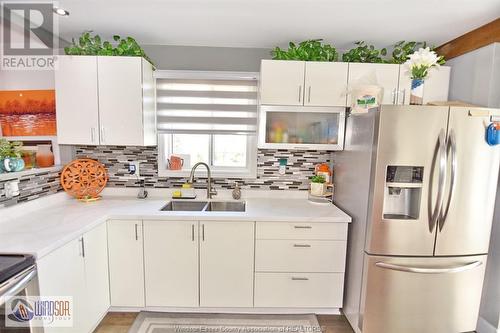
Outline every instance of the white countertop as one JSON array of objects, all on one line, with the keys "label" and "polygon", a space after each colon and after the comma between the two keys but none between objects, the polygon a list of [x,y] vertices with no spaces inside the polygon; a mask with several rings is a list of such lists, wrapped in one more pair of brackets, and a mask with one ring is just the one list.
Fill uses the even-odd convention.
[{"label": "white countertop", "polygon": [[[137,199],[133,196],[121,195],[104,195],[102,200],[90,203],[82,203],[70,198],[64,192],[26,203],[1,209],[0,222],[0,253],[30,253],[40,258],[109,219],[142,219],[168,220],[206,221],[211,220],[296,222],[333,222],[346,223],[352,221],[349,216],[332,204],[321,204],[313,203],[302,197],[294,196],[286,198],[274,198],[277,194],[258,197],[244,197],[246,204],[246,212],[185,212],[159,211],[170,200],[157,196],[143,200]],[[227,201],[227,196],[211,199],[215,201]],[[199,195],[197,200],[204,201],[205,195]],[[132,193],[125,190],[125,194]]]}]

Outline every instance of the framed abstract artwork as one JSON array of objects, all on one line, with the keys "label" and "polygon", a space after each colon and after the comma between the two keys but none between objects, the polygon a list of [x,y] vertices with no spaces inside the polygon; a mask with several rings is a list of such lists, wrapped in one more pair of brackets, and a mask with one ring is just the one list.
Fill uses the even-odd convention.
[{"label": "framed abstract artwork", "polygon": [[56,119],[55,90],[10,90],[8,91],[0,91],[0,115],[1,135],[5,137],[34,136],[56,136]]}]

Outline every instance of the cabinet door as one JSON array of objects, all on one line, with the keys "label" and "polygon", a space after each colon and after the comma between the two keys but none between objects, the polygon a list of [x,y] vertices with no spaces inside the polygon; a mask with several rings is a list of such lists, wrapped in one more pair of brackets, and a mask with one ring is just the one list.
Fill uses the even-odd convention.
[{"label": "cabinet door", "polygon": [[250,222],[200,222],[200,295],[200,306],[205,307],[253,307],[254,247],[254,223]]},{"label": "cabinet door", "polygon": [[198,222],[180,221],[144,221],[144,247],[146,306],[197,307],[199,302],[198,283]]},{"label": "cabinet door", "polygon": [[346,106],[346,98],[348,74],[348,63],[318,62],[306,62],[305,73],[305,92],[304,105],[311,106]]},{"label": "cabinet door", "polygon": [[[400,66],[396,64],[381,64],[359,63],[349,63],[349,77],[348,81],[349,91],[359,85],[370,85],[375,84],[383,87],[383,93],[382,104],[396,104],[396,93],[398,88],[399,72]],[[348,98],[348,103],[351,104],[350,98]]]},{"label": "cabinet door", "polygon": [[143,257],[142,221],[136,220],[110,220],[108,223],[108,248],[109,262],[110,300],[112,306],[131,307],[144,307],[144,280]]},{"label": "cabinet door", "polygon": [[99,109],[100,129],[100,143],[104,145],[143,145],[143,114],[142,109],[143,105],[142,94],[142,58],[138,57],[109,57],[103,56],[98,58]]},{"label": "cabinet door", "polygon": [[[451,67],[447,66],[442,66],[438,69],[430,69],[429,76],[425,81],[423,103],[425,104],[430,102],[443,101],[448,101],[449,87]],[[411,88],[411,79],[404,66],[400,66],[400,78],[398,96],[398,104],[405,105],[409,105]]]},{"label": "cabinet door", "polygon": [[72,241],[37,261],[38,277],[40,296],[71,296],[73,299],[73,327],[44,327],[44,333],[61,333],[70,331],[76,333],[82,332],[89,333],[84,330],[83,325],[85,317],[85,289],[84,266],[82,252],[81,239]]},{"label": "cabinet door", "polygon": [[304,105],[304,80],[305,62],[299,61],[288,61],[262,60],[261,65],[260,88],[260,103],[270,105]]},{"label": "cabinet door", "polygon": [[92,145],[99,144],[98,129],[99,129],[98,116],[97,66],[97,58],[93,56],[59,56],[57,62],[57,68],[55,71],[57,134],[59,144],[85,144]]},{"label": "cabinet door", "polygon": [[110,307],[109,292],[108,256],[107,249],[107,240],[106,223],[101,225],[83,235],[83,242],[85,270],[86,293],[85,294],[86,299],[84,315],[86,316],[83,324],[85,332],[92,332]]}]

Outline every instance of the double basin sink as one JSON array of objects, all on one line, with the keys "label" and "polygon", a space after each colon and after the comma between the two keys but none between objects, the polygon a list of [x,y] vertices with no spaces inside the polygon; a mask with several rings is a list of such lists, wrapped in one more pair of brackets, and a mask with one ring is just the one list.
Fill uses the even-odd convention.
[{"label": "double basin sink", "polygon": [[203,201],[170,201],[164,206],[159,210],[164,211],[188,211],[211,212],[209,211],[218,212],[246,212],[246,203],[238,201],[236,202],[226,201],[228,202],[210,201],[211,202]]}]

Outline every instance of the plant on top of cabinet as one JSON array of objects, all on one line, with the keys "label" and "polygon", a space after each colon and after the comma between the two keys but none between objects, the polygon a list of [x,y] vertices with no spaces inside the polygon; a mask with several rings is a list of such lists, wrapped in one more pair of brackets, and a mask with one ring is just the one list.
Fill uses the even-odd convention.
[{"label": "plant on top of cabinet", "polygon": [[386,61],[381,57],[387,55],[387,49],[383,48],[379,50],[372,45],[368,45],[363,41],[355,42],[356,47],[351,49],[342,55],[342,62],[367,63],[385,63]]},{"label": "plant on top of cabinet", "polygon": [[114,46],[110,41],[103,41],[99,35],[92,36],[90,31],[85,31],[79,38],[77,43],[73,37],[72,44],[64,49],[66,55],[89,55],[112,56],[133,56],[142,57],[152,64],[153,64],[150,58],[146,55],[144,50],[140,46],[134,38],[130,37],[122,38],[118,35],[113,35],[113,41],[118,43]]},{"label": "plant on top of cabinet", "polygon": [[[403,41],[399,41],[399,42],[395,44],[392,53],[392,59],[388,61],[397,64],[402,64],[406,62],[411,55],[421,48],[427,48],[427,42],[423,41],[423,42],[408,41],[410,42]],[[444,57],[440,56],[438,60],[439,65],[444,65],[445,61]],[[435,47],[430,47],[430,51],[434,51]]]},{"label": "plant on top of cabinet", "polygon": [[302,41],[297,45],[293,42],[289,42],[289,46],[288,50],[284,50],[279,47],[275,47],[271,52],[274,60],[289,60],[312,61],[325,61],[329,62],[338,61],[338,53],[335,47],[329,44],[323,44],[321,39],[317,39]]}]

